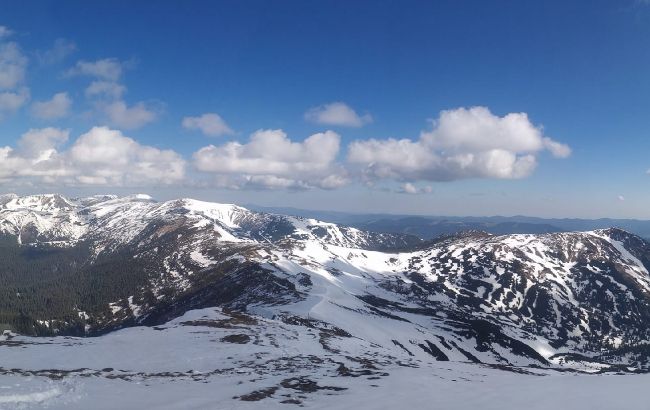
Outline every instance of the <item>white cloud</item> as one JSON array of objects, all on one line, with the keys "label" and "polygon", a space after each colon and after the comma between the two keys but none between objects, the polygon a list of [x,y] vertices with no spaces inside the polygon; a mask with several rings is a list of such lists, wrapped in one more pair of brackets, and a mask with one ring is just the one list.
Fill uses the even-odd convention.
[{"label": "white cloud", "polygon": [[185,162],[180,155],[173,151],[142,145],[118,131],[103,127],[95,127],[78,138],[67,151],[59,151],[60,146],[68,140],[68,131],[54,128],[31,130],[22,136],[16,149],[9,147],[0,148],[0,179],[44,183],[71,185],[141,186],[173,184],[182,182],[185,177]]},{"label": "white cloud", "polygon": [[144,102],[138,102],[130,106],[121,98],[127,88],[119,82],[125,68],[130,66],[132,62],[122,62],[114,58],[106,58],[94,61],[78,61],[75,66],[67,71],[67,76],[77,76],[82,75],[95,78],[85,90],[85,96],[92,100],[96,113],[106,118],[110,124],[125,129],[136,129],[156,120],[160,113],[160,109]]},{"label": "white cloud", "polygon": [[107,58],[94,61],[86,61],[82,60],[77,62],[75,66],[67,71],[67,75],[72,76],[82,75],[89,76],[108,81],[118,81],[123,72],[123,63],[114,58]]},{"label": "white cloud", "polygon": [[12,30],[11,30],[5,26],[1,26],[0,24],[0,38],[3,38],[11,36],[13,34]]},{"label": "white cloud", "polygon": [[431,186],[425,186],[421,188],[419,188],[413,184],[409,182],[408,182],[401,185],[399,191],[397,192],[408,194],[427,194],[432,192],[433,191]]},{"label": "white cloud", "polygon": [[185,117],[182,121],[182,126],[187,129],[194,130],[200,130],[204,135],[215,137],[226,135],[232,135],[234,132],[218,114],[214,113],[206,113],[197,117]]},{"label": "white cloud", "polygon": [[282,130],[259,130],[252,134],[248,143],[231,142],[218,146],[210,145],[195,152],[193,156],[195,165],[198,170],[216,175],[215,181],[222,186],[232,188],[250,187],[259,188],[281,188],[304,189],[315,187],[330,189],[340,187],[348,182],[344,170],[335,162],[339,151],[340,136],[332,131],[315,134],[300,142],[292,142]]},{"label": "white cloud", "polygon": [[557,142],[547,137],[543,138],[544,147],[549,150],[554,157],[559,158],[566,158],[570,156],[572,151],[570,147],[565,144]]},{"label": "white cloud", "polygon": [[56,149],[68,139],[68,131],[55,128],[45,128],[43,129],[31,129],[18,140],[17,148],[7,147],[0,148],[0,180],[6,181],[11,180],[18,182],[26,181],[30,182],[34,180],[49,182],[64,176],[69,172],[62,157]]},{"label": "white cloud", "polygon": [[39,129],[30,129],[29,131],[22,135],[18,142],[18,153],[25,158],[36,158],[49,157],[56,148],[67,141],[69,137],[69,130],[65,130],[51,127]]},{"label": "white cloud", "polygon": [[85,90],[86,97],[107,97],[111,99],[119,99],[123,95],[126,90],[125,86],[116,82],[110,81],[96,80],[91,83]]},{"label": "white cloud", "polygon": [[34,102],[32,106],[32,115],[37,118],[50,120],[64,117],[68,115],[72,104],[72,100],[65,91],[54,95],[51,100]]},{"label": "white cloud", "polygon": [[141,102],[134,104],[136,105],[129,106],[123,101],[116,101],[106,104],[99,104],[100,109],[107,117],[112,124],[119,127],[127,129],[134,129],[139,128],[155,120],[158,116],[158,111],[148,106]]},{"label": "white cloud", "polygon": [[346,127],[360,127],[371,122],[372,122],[372,117],[368,114],[361,116],[356,113],[351,107],[342,102],[334,102],[309,109],[305,114],[305,120],[319,124]]},{"label": "white cloud", "polygon": [[625,201],[625,197],[622,195],[618,195],[618,197],[617,197],[619,201]]},{"label": "white cloud", "polygon": [[[23,85],[28,60],[16,42],[0,42],[0,120],[6,115],[13,113],[26,104],[30,97],[29,89]],[[0,40],[11,35],[11,30],[4,26],[0,26]]]},{"label": "white cloud", "polygon": [[18,46],[15,42],[8,42],[0,44],[0,89],[13,89],[17,87],[23,82],[28,61]]},{"label": "white cloud", "polygon": [[58,38],[60,39],[56,39],[51,49],[41,52],[37,52],[36,55],[39,61],[43,64],[49,65],[58,63],[66,59],[66,58],[77,50],[77,47],[75,43],[62,38]]},{"label": "white cloud", "polygon": [[16,91],[10,91],[0,92],[0,118],[5,114],[14,112],[24,105],[29,101],[30,97],[29,89],[23,87]]},{"label": "white cloud", "polygon": [[530,175],[537,165],[536,154],[547,148],[555,157],[567,157],[570,153],[570,147],[543,136],[541,127],[537,127],[532,124],[525,113],[512,113],[502,117],[495,116],[486,107],[474,107],[442,111],[438,119],[434,121],[432,130],[421,132],[419,140],[401,139],[373,140],[353,141],[348,148],[348,161],[362,168],[363,175],[368,179],[392,179],[404,181],[428,180],[433,181],[444,181],[468,178],[522,178]]},{"label": "white cloud", "polygon": [[401,188],[401,192],[409,194],[416,194],[418,193],[418,189],[413,184],[409,183],[404,183]]},{"label": "white cloud", "polygon": [[95,127],[79,138],[67,153],[68,160],[80,171],[77,180],[81,182],[105,185],[138,185],[150,183],[168,184],[183,181],[185,162],[176,152],[169,150],[161,150],[154,147],[141,145],[134,140],[125,136],[119,131],[110,129],[106,127]]}]

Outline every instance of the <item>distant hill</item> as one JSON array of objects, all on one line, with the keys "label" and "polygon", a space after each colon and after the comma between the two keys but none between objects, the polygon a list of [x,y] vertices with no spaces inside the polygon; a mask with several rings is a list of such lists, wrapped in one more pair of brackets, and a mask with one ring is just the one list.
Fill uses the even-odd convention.
[{"label": "distant hill", "polygon": [[376,232],[399,233],[415,235],[423,239],[431,239],[441,235],[446,235],[468,230],[480,230],[497,235],[514,234],[531,234],[578,231],[586,231],[616,227],[620,228],[645,238],[650,238],[650,220],[604,218],[600,219],[559,218],[544,218],[523,216],[459,217],[437,216],[423,216],[388,214],[362,214],[331,211],[309,210],[286,207],[266,207],[251,205],[246,205],[250,209],[265,212],[284,214],[317,219]]}]

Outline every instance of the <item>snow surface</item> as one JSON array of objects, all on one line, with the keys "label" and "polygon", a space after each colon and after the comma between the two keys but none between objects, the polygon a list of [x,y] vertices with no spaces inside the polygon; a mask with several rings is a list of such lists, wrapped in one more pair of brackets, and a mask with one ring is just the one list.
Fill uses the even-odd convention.
[{"label": "snow surface", "polygon": [[[470,409],[569,409],[573,410],[624,409],[648,409],[645,388],[650,381],[650,375],[632,375],[567,373],[526,368],[524,374],[469,363],[416,360],[391,360],[389,354],[375,359],[376,374],[345,378],[334,371],[340,362],[353,369],[356,364],[347,357],[363,357],[368,345],[362,341],[353,343],[337,340],[335,344],[340,353],[323,350],[313,330],[266,319],[258,325],[231,329],[187,324],[192,321],[222,320],[229,317],[217,309],[204,309],[191,312],[159,328],[138,327],[121,330],[101,337],[84,339],[64,337],[41,339],[14,337],[10,341],[26,343],[20,346],[0,345],[0,409],[144,409],[247,409],[294,408],[296,404],[281,402],[287,400],[299,400],[302,407],[314,409],[391,409],[395,408]],[[321,390],[309,393],[281,386],[282,380],[304,376],[321,386],[346,390]],[[274,386],[280,386],[271,396],[255,401],[243,401],[238,397]],[[221,339],[230,334],[248,334],[254,342],[244,344],[228,343]],[[309,356],[333,362],[329,364],[308,361]],[[70,371],[61,377],[52,376]]]},{"label": "snow surface", "polygon": [[[161,259],[160,271],[151,280],[153,294],[158,298],[164,289],[186,290],[196,270],[206,270],[226,259],[259,263],[267,272],[294,285],[299,296],[255,293],[273,303],[250,302],[245,309],[256,317],[249,323],[231,323],[234,316],[217,308],[192,311],[162,326],[127,328],[96,338],[58,338],[0,337],[0,408],[101,408],[286,408],[299,404],[308,408],[394,408],[399,407],[455,409],[560,408],[582,409],[649,408],[640,392],[650,379],[648,375],[595,374],[612,364],[635,367],[622,356],[610,362],[568,360],[562,353],[579,352],[590,358],[600,352],[583,348],[584,333],[591,335],[595,308],[581,292],[588,286],[607,287],[604,293],[612,309],[596,306],[612,328],[600,338],[617,348],[646,340],[645,332],[622,334],[616,324],[633,315],[634,290],[650,291],[650,275],[637,256],[605,231],[543,235],[467,236],[434,243],[426,249],[399,253],[372,251],[370,233],[310,219],[255,213],[237,206],[184,199],[159,203],[144,194],[123,198],[111,196],[71,199],[52,195],[26,197],[0,196],[0,231],[26,240],[73,245],[77,240],[88,239],[97,255],[126,244]],[[523,343],[565,372],[530,367],[537,362],[495,342],[480,349],[476,339],[452,328],[461,316],[497,321],[504,336]],[[149,310],[136,293],[106,306],[114,318],[144,318]],[[526,299],[536,308],[539,288],[548,290],[549,314],[541,320],[534,318]],[[615,275],[603,268],[602,260],[615,263],[626,276]],[[144,246],[150,238],[176,238],[152,249]],[[316,390],[308,392],[295,388],[295,377]],[[450,362],[436,361],[431,350],[443,351]],[[563,345],[554,344],[562,330],[569,336]],[[469,363],[467,353],[489,365]],[[158,254],[163,245],[172,243],[172,250]],[[379,301],[377,307],[363,299],[370,296]],[[459,305],[459,296],[476,304]]]}]

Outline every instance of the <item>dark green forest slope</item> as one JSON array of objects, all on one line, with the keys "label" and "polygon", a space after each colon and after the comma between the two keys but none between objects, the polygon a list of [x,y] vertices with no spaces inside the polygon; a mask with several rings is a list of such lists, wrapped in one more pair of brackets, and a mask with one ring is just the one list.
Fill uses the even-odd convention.
[{"label": "dark green forest slope", "polygon": [[86,321],[85,316],[78,312],[97,313],[106,308],[108,303],[126,297],[147,282],[147,275],[144,262],[122,252],[100,257],[90,263],[89,247],[82,242],[72,247],[63,248],[49,245],[27,246],[17,244],[15,237],[1,236],[0,241],[0,327],[7,328],[26,334],[51,334],[50,327],[43,323],[39,323],[35,318],[62,322],[66,322],[67,332],[82,334]]}]

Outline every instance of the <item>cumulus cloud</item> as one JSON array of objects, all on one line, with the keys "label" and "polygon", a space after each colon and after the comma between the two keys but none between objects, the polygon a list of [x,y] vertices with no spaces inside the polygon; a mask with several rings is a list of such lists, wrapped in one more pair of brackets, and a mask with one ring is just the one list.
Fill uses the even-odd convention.
[{"label": "cumulus cloud", "polygon": [[47,65],[59,63],[64,60],[70,55],[76,51],[77,47],[75,43],[65,39],[61,38],[56,39],[52,48],[45,51],[37,52],[36,55],[38,60],[43,64]]},{"label": "cumulus cloud", "polygon": [[425,186],[421,188],[419,188],[413,184],[409,182],[408,182],[401,185],[400,188],[398,192],[408,194],[425,194],[433,192],[431,186]]},{"label": "cumulus cloud", "polygon": [[28,60],[16,42],[2,42],[2,40],[12,34],[11,30],[3,26],[0,26],[0,120],[6,115],[13,113],[26,104],[30,97],[29,89],[23,85]]},{"label": "cumulus cloud", "polygon": [[13,89],[17,87],[23,82],[28,61],[27,57],[23,54],[16,42],[13,42],[0,43],[0,89]]},{"label": "cumulus cloud", "polygon": [[142,145],[118,131],[103,127],[95,127],[87,133],[81,136],[70,149],[68,155],[69,159],[81,172],[77,179],[82,182],[89,182],[94,184],[129,185],[138,185],[148,183],[168,184],[182,181],[184,177],[185,162],[180,155],[171,150],[161,150],[154,147]]},{"label": "cumulus cloud", "polygon": [[280,188],[303,189],[315,187],[331,189],[345,185],[348,181],[344,170],[336,161],[340,145],[340,136],[332,131],[314,134],[301,142],[292,142],[282,130],[259,130],[251,135],[249,142],[243,144],[238,142],[229,142],[219,146],[209,145],[195,152],[193,156],[195,167],[201,171],[213,174],[218,185],[231,188],[251,187],[256,188]]},{"label": "cumulus cloud", "polygon": [[67,71],[67,75],[72,76],[89,76],[113,82],[119,80],[123,72],[123,63],[114,58],[107,58],[94,61],[89,61],[81,60],[77,62],[75,66]]},{"label": "cumulus cloud", "polygon": [[137,129],[156,120],[160,113],[160,107],[155,107],[150,104],[141,101],[131,105],[122,99],[122,95],[126,92],[126,88],[120,81],[125,68],[131,65],[131,62],[121,62],[113,57],[94,61],[78,61],[75,66],[67,71],[67,76],[87,76],[95,78],[85,89],[85,95],[94,105],[95,113],[106,118],[111,125],[126,129]]},{"label": "cumulus cloud", "polygon": [[232,135],[234,132],[218,114],[214,113],[207,113],[196,117],[185,117],[182,121],[182,126],[187,129],[194,130],[200,130],[205,135],[215,137],[226,135]]},{"label": "cumulus cloud", "polygon": [[32,114],[34,117],[48,120],[61,118],[67,116],[69,113],[70,108],[72,104],[72,100],[66,92],[61,92],[54,95],[50,100],[34,102],[31,108]]},{"label": "cumulus cloud", "polygon": [[568,158],[571,154],[571,149],[568,145],[557,142],[547,137],[544,137],[543,140],[544,147],[550,151],[552,155],[558,158]]},{"label": "cumulus cloud", "polygon": [[37,180],[42,181],[51,181],[66,174],[66,167],[62,157],[56,149],[68,139],[68,131],[55,128],[44,128],[42,129],[31,129],[20,137],[17,143],[17,149],[8,146],[0,148],[0,180],[7,181],[12,180],[16,182]]},{"label": "cumulus cloud", "polygon": [[31,129],[23,135],[18,142],[18,153],[21,157],[28,158],[39,158],[50,157],[54,152],[56,148],[67,141],[69,137],[69,130],[66,130],[50,127],[39,129]]},{"label": "cumulus cloud", "polygon": [[90,97],[107,98],[115,100],[120,99],[126,90],[126,87],[119,82],[120,81],[126,64],[114,58],[107,58],[90,62],[82,60],[77,62],[75,66],[69,69],[66,73],[69,76],[87,76],[95,78],[85,90],[86,97]]},{"label": "cumulus cloud", "polygon": [[116,82],[110,81],[97,80],[92,82],[85,90],[86,97],[106,97],[110,99],[120,99],[126,90],[125,86]]},{"label": "cumulus cloud", "polygon": [[29,101],[30,97],[29,89],[23,87],[15,91],[8,91],[0,92],[0,119],[5,114],[12,113],[16,111],[25,104]]},{"label": "cumulus cloud", "polygon": [[107,117],[113,125],[126,129],[134,129],[139,128],[155,120],[158,116],[158,112],[156,109],[149,107],[144,103],[140,102],[129,107],[124,101],[115,101],[107,104],[99,104],[100,109]]},{"label": "cumulus cloud", "polygon": [[5,26],[0,26],[0,39],[3,38],[11,36],[13,34],[12,30],[11,30]]},{"label": "cumulus cloud", "polygon": [[34,129],[24,134],[18,142],[17,148],[7,147],[0,148],[0,180],[14,180],[74,185],[139,186],[145,186],[153,184],[172,184],[182,182],[185,176],[185,161],[176,152],[143,145],[115,130],[104,127],[94,127],[76,140],[68,150],[60,150],[60,146],[67,141],[69,131],[54,128]]},{"label": "cumulus cloud", "polygon": [[403,181],[427,180],[432,181],[446,181],[467,178],[522,178],[530,175],[537,165],[537,154],[545,149],[550,151],[553,156],[564,158],[571,154],[569,147],[544,136],[541,128],[532,124],[525,113],[512,113],[499,118],[484,107],[473,107],[442,111],[438,119],[434,121],[432,130],[422,132],[418,140],[404,139],[368,140],[351,142],[348,151],[348,161],[360,167],[364,177],[370,180],[377,179],[391,179]]},{"label": "cumulus cloud", "polygon": [[401,192],[409,194],[416,194],[418,193],[418,189],[411,183],[404,183],[401,188]]},{"label": "cumulus cloud", "polygon": [[346,127],[360,127],[371,122],[372,122],[372,117],[368,114],[360,116],[356,111],[343,102],[335,102],[311,108],[305,114],[305,119],[308,121],[319,124]]}]

